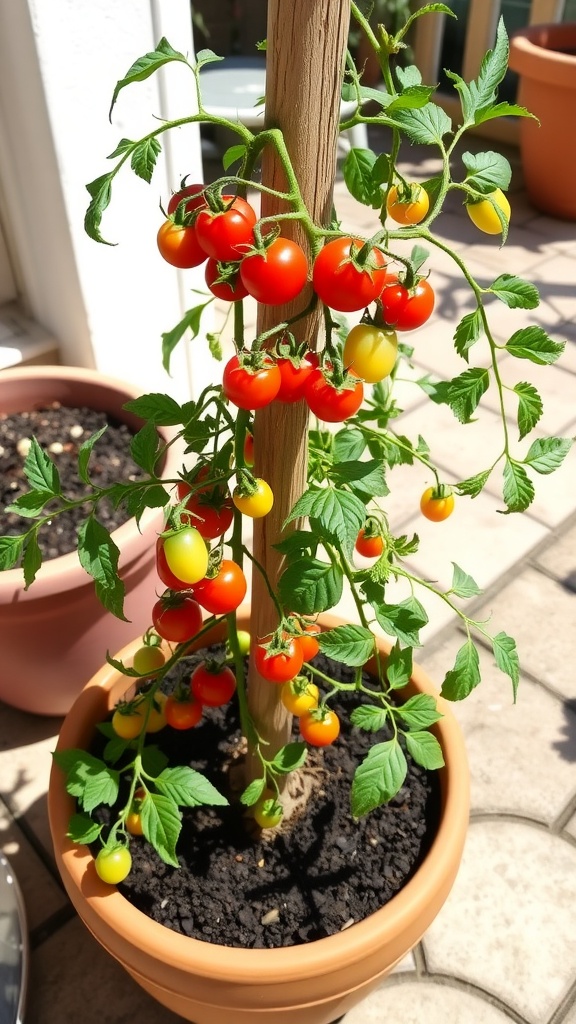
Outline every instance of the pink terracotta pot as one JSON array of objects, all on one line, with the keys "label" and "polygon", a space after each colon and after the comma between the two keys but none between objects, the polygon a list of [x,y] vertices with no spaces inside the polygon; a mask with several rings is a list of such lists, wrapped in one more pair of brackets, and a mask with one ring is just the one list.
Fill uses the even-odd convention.
[{"label": "pink terracotta pot", "polygon": [[[163,524],[163,510],[152,510],[143,515],[139,531],[133,518],[113,532],[113,538],[120,550],[120,568],[126,588],[125,613],[129,622],[121,621],[106,611],[96,597],[93,582],[82,568],[75,552],[45,562],[31,587],[25,592],[22,569],[0,571],[0,648],[2,652],[0,671],[0,700],[22,710],[44,715],[64,716],[86,682],[101,664],[106,650],[114,650],[149,627],[158,582],[155,567],[155,539]],[[122,409],[123,404],[139,395],[137,389],[88,369],[56,366],[33,367],[3,371],[0,377],[0,411],[10,413],[54,401],[108,412],[137,429],[142,422]],[[179,466],[179,454],[169,449],[165,471],[174,476]]]},{"label": "pink terracotta pot", "polygon": [[[72,844],[66,837],[67,825],[75,804],[65,790],[63,775],[56,766],[52,770],[48,796],[50,824],[57,864],[70,899],[92,934],[150,995],[184,1019],[203,1024],[328,1024],[358,1004],[419,941],[448,896],[459,866],[468,823],[469,785],[466,756],[461,731],[447,703],[438,701],[443,717],[434,728],[447,762],[441,771],[442,809],[437,834],[422,865],[400,893],[378,912],[336,935],[299,946],[275,949],[253,950],[216,946],[175,933],[145,916],[116,890],[99,881],[89,849]],[[106,664],[87,685],[66,718],[58,742],[58,749],[89,746],[97,722],[101,721],[126,690],[126,678]],[[421,669],[415,667],[410,692],[438,693]],[[137,646],[132,643],[118,655],[128,663]],[[328,629],[340,621],[324,615],[321,625]],[[250,628],[246,615],[239,620],[239,628]],[[222,631],[204,639],[203,643],[222,638]]]},{"label": "pink terracotta pot", "polygon": [[576,134],[573,127],[576,98],[576,23],[532,25],[514,34],[510,42],[510,66],[520,77],[518,102],[536,116],[540,122],[524,118],[520,121],[520,141],[524,177],[530,200],[536,208],[552,216],[568,220],[576,220],[576,194],[572,184],[571,174],[576,162]]}]

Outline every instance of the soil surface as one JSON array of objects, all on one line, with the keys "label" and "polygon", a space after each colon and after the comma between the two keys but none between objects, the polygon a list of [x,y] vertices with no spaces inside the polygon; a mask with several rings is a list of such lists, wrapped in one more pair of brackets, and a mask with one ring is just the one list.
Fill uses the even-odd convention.
[{"label": "soil surface", "polygon": [[[350,787],[355,767],[364,758],[371,744],[388,739],[383,731],[375,737],[348,725],[349,714],[356,702],[344,695],[343,702],[331,704],[341,714],[342,734],[333,746],[310,752],[305,772],[312,791],[304,810],[277,829],[262,833],[237,798],[234,765],[241,763],[242,741],[238,726],[235,700],[225,708],[205,709],[203,720],[194,730],[179,733],[167,727],[153,737],[173,763],[187,763],[204,774],[232,801],[229,807],[184,809],[183,828],[177,847],[181,870],[165,865],[143,838],[130,839],[134,869],[120,888],[124,895],[149,917],[178,932],[213,943],[248,948],[268,948],[300,944],[339,932],[379,909],[406,883],[422,860],[435,833],[438,819],[439,789],[437,774],[420,768],[408,759],[409,773],[404,786],[390,804],[355,822],[350,813]],[[325,671],[349,682],[349,670],[318,655],[315,663]],[[187,660],[185,677],[198,660],[198,655]]]},{"label": "soil surface", "polygon": [[[89,473],[96,486],[105,487],[119,481],[140,479],[145,475],[130,456],[131,428],[104,413],[85,408],[72,408],[55,403],[49,407],[11,414],[0,414],[0,536],[23,534],[31,521],[3,510],[18,497],[30,489],[23,470],[30,439],[34,436],[57,466],[64,495],[73,500],[90,493],[90,488],[79,479],[77,459],[79,448],[89,437],[106,425],[107,430],[94,447],[89,464]],[[51,559],[75,550],[78,525],[85,519],[90,507],[85,505],[57,516],[39,531],[39,545],[45,559]],[[110,502],[104,500],[98,505],[97,518],[110,532],[130,518],[124,508],[115,509]]]}]

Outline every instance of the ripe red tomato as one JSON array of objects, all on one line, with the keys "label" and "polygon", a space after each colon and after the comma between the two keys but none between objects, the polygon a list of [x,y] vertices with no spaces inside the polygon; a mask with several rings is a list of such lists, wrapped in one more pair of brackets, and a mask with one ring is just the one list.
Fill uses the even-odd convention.
[{"label": "ripe red tomato", "polygon": [[[179,223],[184,222],[194,211],[207,206],[207,202],[203,193],[205,186],[202,184],[190,184],[179,190],[170,197],[167,209],[168,215],[175,214],[175,220]],[[189,199],[185,204],[181,206],[184,199]]]},{"label": "ripe red tomato", "polygon": [[382,305],[383,316],[386,323],[398,331],[406,331],[413,330],[423,325],[429,318],[434,308],[435,298],[434,292],[427,280],[423,278],[418,281],[414,288],[408,290],[398,279],[397,275],[390,274],[378,300]]},{"label": "ripe red tomato", "polygon": [[264,253],[249,254],[242,261],[240,267],[241,280],[248,293],[259,302],[268,305],[281,305],[289,302],[299,294],[306,284],[308,273],[308,266],[305,253],[297,243],[289,239],[278,237],[266,248]]},{"label": "ripe red tomato", "polygon": [[179,579],[171,571],[168,566],[164,549],[164,540],[162,536],[158,536],[156,543],[156,567],[159,578],[167,588],[176,591],[188,590],[192,586],[188,583]]},{"label": "ripe red tomato", "polygon": [[194,226],[181,226],[168,219],[161,226],[157,235],[157,244],[161,255],[169,264],[180,269],[186,269],[201,265],[206,259],[206,254],[199,244]]},{"label": "ripe red tomato", "polygon": [[275,362],[269,357],[265,356],[259,368],[254,369],[240,362],[239,357],[235,355],[229,360],[224,369],[223,378],[223,392],[228,399],[241,409],[252,410],[261,408],[273,401],[279,390],[281,381],[280,372]]},{"label": "ripe red tomato", "polygon": [[221,199],[230,204],[225,211],[215,212],[209,209],[200,209],[195,222],[195,230],[201,247],[207,255],[221,262],[238,262],[254,244],[253,226],[256,222],[256,213],[246,201],[238,197],[224,195]]},{"label": "ripe red tomato", "polygon": [[276,400],[286,403],[293,403],[303,398],[307,380],[313,371],[318,365],[318,358],[314,352],[309,352],[296,364],[288,358],[277,358],[277,365],[280,372],[281,381],[279,390],[276,396]]},{"label": "ripe red tomato", "polygon": [[228,614],[237,609],[244,599],[247,589],[247,584],[245,576],[241,568],[233,560],[223,559],[216,575],[212,578],[206,577],[193,587],[194,596],[206,611],[218,615]]},{"label": "ripe red tomato", "polygon": [[316,637],[321,631],[320,626],[316,623],[311,622],[306,624],[302,632],[296,637],[301,648],[304,662],[308,662],[318,654],[320,646]]},{"label": "ripe red tomato", "polygon": [[359,380],[351,387],[337,389],[319,368],[309,376],[305,386],[305,399],[312,413],[322,420],[329,422],[341,422],[356,413],[362,404],[364,396],[363,383]]},{"label": "ripe red tomato", "polygon": [[238,301],[246,297],[249,293],[243,284],[240,276],[238,264],[220,264],[217,260],[210,258],[206,264],[205,273],[205,281],[212,294],[224,301],[231,302]]},{"label": "ripe red tomato", "polygon": [[216,669],[211,669],[202,663],[193,671],[190,682],[192,694],[202,705],[216,707],[228,703],[236,690],[236,679],[231,669],[226,666],[221,666]]},{"label": "ripe red tomato", "polygon": [[343,236],[327,243],[321,250],[314,263],[312,283],[315,291],[324,304],[338,311],[350,312],[362,309],[376,299],[384,287],[386,272],[386,264],[385,257],[379,249],[372,248],[367,264],[361,268],[355,261],[363,245],[363,241],[347,236]]},{"label": "ripe red tomato", "polygon": [[302,738],[311,745],[320,747],[332,744],[340,733],[340,722],[335,712],[326,708],[317,708],[305,712],[299,719],[299,725]]},{"label": "ripe red tomato", "polygon": [[174,695],[170,695],[167,700],[165,707],[165,715],[167,724],[177,730],[186,730],[191,728],[198,724],[202,716],[203,706],[196,698],[192,699],[181,699]]},{"label": "ripe red tomato", "polygon": [[154,605],[152,611],[152,619],[155,630],[162,638],[175,643],[183,643],[193,638],[199,631],[202,625],[202,612],[199,604],[191,595],[167,592]]},{"label": "ripe red tomato", "polygon": [[256,669],[261,676],[268,681],[281,684],[298,675],[303,663],[302,649],[298,641],[294,638],[286,638],[284,645],[284,649],[278,653],[272,655],[260,643],[255,646],[254,656]]},{"label": "ripe red tomato", "polygon": [[368,558],[376,558],[380,556],[384,549],[384,541],[383,537],[379,535],[371,536],[366,536],[365,530],[361,529],[358,534],[355,544],[356,551],[361,555]]},{"label": "ripe red tomato", "polygon": [[234,511],[230,494],[226,489],[218,486],[195,489],[191,494],[191,486],[185,481],[180,481],[177,487],[178,497],[180,501],[188,494],[190,495],[185,506],[186,510],[193,514],[191,519],[182,512],[182,521],[194,526],[205,540],[211,540],[221,536],[227,531],[233,520]]},{"label": "ripe red tomato", "polygon": [[243,449],[243,456],[245,465],[251,468],[254,466],[254,435],[249,431],[247,431],[245,437]]}]

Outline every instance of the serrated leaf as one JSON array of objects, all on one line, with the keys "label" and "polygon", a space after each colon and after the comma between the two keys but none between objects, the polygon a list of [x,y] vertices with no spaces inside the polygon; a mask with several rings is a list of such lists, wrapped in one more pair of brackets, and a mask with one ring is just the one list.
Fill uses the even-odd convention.
[{"label": "serrated leaf", "polygon": [[70,818],[66,834],[69,839],[77,844],[89,844],[95,841],[99,836],[102,830],[103,825],[96,822],[87,814],[76,813]]},{"label": "serrated leaf", "polygon": [[476,497],[480,494],[488,480],[492,470],[487,470],[479,473],[474,476],[460,482],[456,486],[456,490],[458,494],[468,495],[472,497]]},{"label": "serrated leaf", "polygon": [[437,703],[435,697],[430,694],[416,694],[399,707],[397,711],[403,722],[411,730],[419,731],[427,728],[432,725],[443,717],[437,708]]},{"label": "serrated leaf", "polygon": [[162,147],[157,138],[153,137],[144,140],[134,148],[131,158],[131,168],[137,176],[150,183],[157,159]]},{"label": "serrated leaf", "polygon": [[350,722],[356,727],[368,732],[376,732],[386,727],[390,713],[385,708],[373,705],[362,704],[355,708],[350,715]]},{"label": "serrated leaf", "polygon": [[407,769],[406,759],[398,741],[394,739],[389,741],[373,746],[364,760],[356,769],[351,790],[351,809],[354,816],[359,817],[390,801],[398,792],[402,786],[406,777]]},{"label": "serrated leaf", "polygon": [[482,591],[472,577],[463,570],[454,562],[452,562],[453,568],[453,577],[450,592],[461,598],[469,598],[480,595]]},{"label": "serrated leaf", "polygon": [[374,653],[375,641],[373,634],[367,629],[361,626],[351,624],[337,627],[319,634],[317,639],[323,653],[337,661],[352,667],[359,667],[364,665]]},{"label": "serrated leaf", "polygon": [[450,118],[436,103],[428,103],[424,107],[413,110],[399,110],[394,115],[394,120],[413,142],[425,144],[441,144],[443,136],[452,131],[452,123]]},{"label": "serrated leaf", "polygon": [[505,347],[506,351],[518,358],[525,358],[539,365],[545,365],[553,363],[560,357],[565,347],[564,343],[555,342],[551,339],[543,328],[535,325],[516,331],[508,341]]},{"label": "serrated leaf", "polygon": [[453,338],[456,351],[459,355],[468,360],[468,352],[473,345],[478,341],[484,332],[482,315],[479,307],[472,312],[464,315],[458,325]]},{"label": "serrated leaf", "polygon": [[553,437],[537,438],[531,445],[523,462],[541,475],[547,475],[553,472],[561,466],[572,445],[572,439]]},{"label": "serrated leaf", "polygon": [[478,125],[492,119],[500,117],[524,117],[539,120],[529,110],[517,104],[511,104],[504,101],[495,104],[491,104],[477,111],[475,117],[475,124]]},{"label": "serrated leaf", "polygon": [[168,766],[168,756],[155,744],[147,744],[144,747],[142,753],[142,766],[145,772],[154,779],[161,774],[164,769]]},{"label": "serrated leaf", "polygon": [[460,422],[464,424],[469,423],[477,407],[482,396],[488,389],[490,382],[490,374],[487,368],[469,368],[457,377],[449,381],[440,381],[435,385],[433,393],[429,396],[438,404],[447,404]]},{"label": "serrated leaf", "polygon": [[266,786],[266,779],[262,777],[251,782],[246,788],[241,795],[240,798],[241,803],[246,806],[254,806],[263,793]]},{"label": "serrated leaf", "polygon": [[376,154],[371,150],[355,148],[350,149],[344,161],[342,168],[345,183],[351,195],[359,202],[374,209],[378,209],[382,203],[382,195],[379,185],[375,184],[372,172],[376,161]]},{"label": "serrated leaf", "polygon": [[522,465],[508,458],[505,462],[503,478],[504,477],[503,496],[508,512],[524,512],[532,502],[534,497],[534,487]]},{"label": "serrated leaf", "polygon": [[0,571],[8,570],[16,566],[19,560],[24,545],[25,539],[24,535],[8,536],[0,537]]},{"label": "serrated leaf", "polygon": [[343,590],[343,573],[331,563],[327,563],[314,558],[302,558],[296,560],[284,570],[279,581],[279,593],[282,603],[297,613],[307,615],[327,610],[335,606],[341,598]]},{"label": "serrated leaf", "polygon": [[154,50],[145,54],[134,62],[129,69],[124,78],[118,81],[115,87],[109,112],[109,119],[121,89],[131,84],[143,81],[149,77],[168,62],[177,61],[188,63],[185,56],[172,48],[164,36],[159,42]]},{"label": "serrated leaf", "polygon": [[115,172],[113,171],[101,176],[86,186],[91,196],[91,201],[87,209],[84,220],[84,229],[88,236],[98,242],[109,245],[113,244],[106,241],[99,232],[103,214],[110,203],[112,182]]},{"label": "serrated leaf", "polygon": [[468,639],[457,653],[453,669],[447,672],[441,688],[441,695],[448,700],[455,701],[465,699],[480,681],[479,658],[477,649],[472,640]]},{"label": "serrated leaf", "polygon": [[405,87],[399,95],[395,97],[388,106],[387,112],[394,115],[397,111],[405,109],[419,109],[425,106],[429,102],[431,97],[434,92],[434,87],[419,84],[415,84],[410,86]]},{"label": "serrated leaf", "polygon": [[334,465],[330,475],[336,482],[348,484],[361,501],[365,501],[377,496],[384,497],[390,492],[387,485],[383,466],[381,460],[374,460],[341,462]]},{"label": "serrated leaf", "polygon": [[81,445],[78,452],[78,473],[83,482],[89,485],[91,483],[88,471],[89,460],[95,445],[98,441],[105,433],[107,429],[107,424],[105,426],[85,440]]},{"label": "serrated leaf", "polygon": [[287,774],[300,768],[305,762],[307,757],[308,749],[305,743],[301,742],[292,742],[282,747],[276,754],[272,762],[272,767],[275,772],[282,774]]},{"label": "serrated leaf", "polygon": [[507,159],[499,153],[492,151],[476,153],[466,152],[462,154],[462,160],[467,170],[466,182],[479,192],[486,195],[492,192],[497,188],[507,191],[511,180],[511,168]]},{"label": "serrated leaf", "polygon": [[333,443],[333,453],[335,462],[343,462],[360,459],[366,448],[366,441],[363,432],[354,428],[340,430],[335,436]]},{"label": "serrated leaf", "polygon": [[175,867],[180,867],[176,854],[176,845],[181,829],[181,814],[177,806],[172,799],[160,794],[150,793],[142,802],[140,810],[142,827],[145,838],[149,841],[164,862]]},{"label": "serrated leaf", "polygon": [[165,768],[155,779],[155,784],[158,790],[172,801],[181,806],[193,807],[202,805],[223,806],[228,804],[227,799],[221,795],[212,783],[199,772],[186,766],[179,766],[172,768]]},{"label": "serrated leaf", "polygon": [[26,543],[22,565],[25,583],[26,591],[34,581],[37,573],[42,564],[42,554],[38,543],[36,530],[29,535]]},{"label": "serrated leaf", "polygon": [[41,447],[35,437],[32,437],[30,447],[23,466],[23,471],[30,486],[35,489],[48,492],[53,496],[61,496],[61,487],[59,475],[56,465]]},{"label": "serrated leaf", "polygon": [[333,487],[308,489],[295,504],[283,526],[295,519],[304,516],[314,519],[327,540],[335,540],[351,551],[359,531],[364,523],[366,515],[365,505],[357,496],[347,491]]},{"label": "serrated leaf", "polygon": [[170,331],[162,334],[162,364],[165,371],[169,374],[170,366],[170,360],[172,353],[181,339],[185,334],[187,330],[190,330],[192,339],[198,336],[200,330],[202,313],[204,310],[213,300],[211,298],[208,302],[201,304],[186,312],[181,321]]},{"label": "serrated leaf", "polygon": [[427,731],[415,731],[406,734],[406,743],[407,751],[415,762],[427,770],[436,770],[440,768],[445,764],[440,744],[436,737],[431,733]]},{"label": "serrated leaf", "polygon": [[361,588],[374,611],[378,623],[389,636],[396,637],[407,646],[416,647],[421,646],[419,631],[428,623],[428,616],[424,608],[416,598],[412,597],[406,599],[399,603],[390,605],[382,600],[382,587],[370,580],[366,580]]},{"label": "serrated leaf", "polygon": [[109,767],[101,760],[81,749],[70,749],[66,751],[57,751],[54,755],[55,761],[66,774],[66,788],[68,793],[76,798],[82,807],[88,814],[100,804],[113,805],[117,799],[119,786],[119,773]]},{"label": "serrated leaf", "polygon": [[216,54],[215,52],[208,48],[199,50],[196,56],[196,65],[198,69],[205,64],[216,62],[223,60],[224,58]]},{"label": "serrated leaf", "polygon": [[513,390],[518,396],[519,401],[518,408],[518,417],[519,439],[523,439],[527,434],[531,432],[541,418],[543,411],[543,403],[538,391],[533,385],[527,382],[520,382],[515,385]]},{"label": "serrated leaf", "polygon": [[512,680],[514,703],[516,699],[519,678],[519,660],[515,642],[513,638],[502,631],[492,638],[492,646],[495,659],[499,669]]},{"label": "serrated leaf", "polygon": [[534,309],[540,304],[539,290],[532,284],[514,275],[508,274],[502,274],[491,284],[491,291],[495,294],[510,308]]},{"label": "serrated leaf", "polygon": [[135,463],[147,473],[151,475],[154,474],[160,446],[160,438],[154,422],[148,421],[133,437],[130,444],[130,449],[131,455]]},{"label": "serrated leaf", "polygon": [[402,648],[397,641],[391,650],[388,656],[386,664],[386,678],[391,689],[398,690],[405,687],[409,681],[413,670],[413,662],[412,649],[409,647]]},{"label": "serrated leaf", "polygon": [[24,518],[36,518],[42,511],[47,502],[51,501],[55,497],[51,491],[31,490],[17,497],[15,501],[5,507],[4,511],[10,513],[14,513]]},{"label": "serrated leaf", "polygon": [[111,537],[109,531],[91,515],[78,529],[78,555],[81,565],[95,581],[97,595],[102,604],[117,617],[127,621],[123,613],[124,585],[118,574],[119,549]]},{"label": "serrated leaf", "polygon": [[273,545],[275,549],[284,554],[291,556],[301,555],[316,548],[319,542],[318,538],[312,530],[295,530],[284,538],[279,542]]}]

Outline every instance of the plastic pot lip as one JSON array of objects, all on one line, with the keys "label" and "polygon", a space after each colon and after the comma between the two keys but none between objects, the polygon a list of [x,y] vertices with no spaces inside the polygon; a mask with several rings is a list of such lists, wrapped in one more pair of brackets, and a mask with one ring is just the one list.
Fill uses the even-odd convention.
[{"label": "plastic pot lip", "polygon": [[[0,572],[0,603],[11,603],[17,595],[18,602],[33,601],[52,594],[86,585],[93,586],[93,582],[81,566],[76,550],[56,558],[44,561],[30,590],[24,591],[24,576],[21,568],[10,569]],[[96,370],[86,368],[54,365],[50,366],[33,366],[4,370],[0,376],[0,393],[19,381],[58,382],[86,384],[92,389],[107,393],[117,399],[119,408],[126,402],[140,397],[141,391],[136,387],[126,382],[103,374]],[[148,547],[150,542],[147,532],[157,526],[160,533],[163,522],[163,509],[147,509],[142,515],[139,529],[134,519],[129,519],[111,533],[112,538],[121,551],[120,567],[128,565]],[[168,449],[164,471],[168,475],[175,475],[179,467],[179,456],[172,446]],[[166,442],[175,434],[169,429],[160,426],[159,431]],[[108,408],[109,403],[104,403],[104,408]]]},{"label": "plastic pot lip", "polygon": [[526,75],[542,81],[555,80],[557,75],[561,76],[564,85],[564,76],[572,74],[575,78],[574,87],[576,89],[576,55],[561,51],[565,49],[576,49],[576,22],[572,23],[548,23],[529,26],[513,33],[510,39],[510,67],[521,75]]},{"label": "plastic pot lip", "polygon": [[[139,949],[142,955],[156,958],[161,947],[162,958],[172,966],[217,981],[222,977],[243,984],[274,984],[280,969],[284,983],[321,975],[333,968],[335,959],[341,967],[360,961],[389,942],[419,916],[419,908],[427,905],[445,886],[454,849],[461,853],[468,825],[469,779],[464,742],[457,722],[444,701],[440,697],[439,708],[447,714],[435,727],[443,749],[447,766],[441,770],[442,810],[439,828],[424,862],[410,881],[380,910],[338,934],[303,945],[261,950],[255,950],[216,945],[179,934],[152,920],[137,909],[116,890],[99,881],[94,868],[92,855],[86,847],[78,847],[64,838],[73,803],[70,797],[62,798],[62,776],[53,765],[49,790],[49,812],[52,835],[61,843],[60,856],[70,884],[90,906],[90,913],[98,916],[103,923]],[[58,750],[78,742],[68,725],[81,702],[88,717],[96,711],[102,712],[103,686],[110,687],[120,675],[106,664],[83,690],[65,723],[58,742]],[[417,687],[438,697],[438,692],[422,669],[416,668],[412,676]],[[129,658],[141,641],[135,641],[120,652],[118,658]],[[326,629],[343,622],[331,616],[320,616]],[[244,607],[240,628],[248,626],[249,610]]]}]

